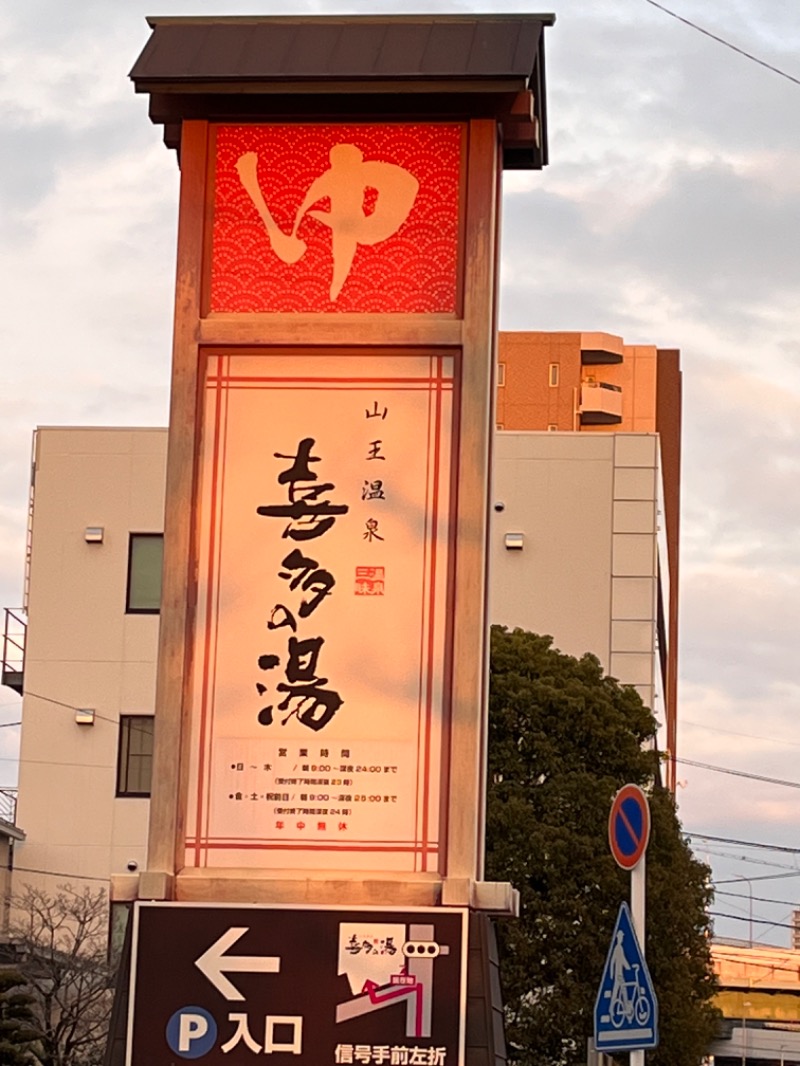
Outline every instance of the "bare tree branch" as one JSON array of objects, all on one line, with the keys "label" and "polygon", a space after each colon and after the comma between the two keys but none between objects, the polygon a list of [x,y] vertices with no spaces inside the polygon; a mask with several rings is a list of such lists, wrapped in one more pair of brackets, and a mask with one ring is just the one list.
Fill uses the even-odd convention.
[{"label": "bare tree branch", "polygon": [[52,895],[39,888],[30,885],[12,899],[11,936],[21,954],[20,966],[34,999],[31,1009],[41,1034],[41,1066],[88,1066],[101,1060],[107,1034],[112,1001],[113,973],[107,959],[108,903],[104,891],[78,890],[65,883]]}]

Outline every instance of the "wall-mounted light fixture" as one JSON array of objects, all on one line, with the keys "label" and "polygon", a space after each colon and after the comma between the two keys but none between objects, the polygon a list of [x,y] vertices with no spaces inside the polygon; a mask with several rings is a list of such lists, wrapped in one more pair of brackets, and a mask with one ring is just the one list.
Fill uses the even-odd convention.
[{"label": "wall-mounted light fixture", "polygon": [[507,532],[504,537],[504,543],[506,550],[522,550],[524,546],[524,534],[520,532]]},{"label": "wall-mounted light fixture", "polygon": [[104,527],[100,526],[87,526],[84,531],[84,540],[88,543],[103,543],[104,537]]},{"label": "wall-mounted light fixture", "polygon": [[94,725],[95,719],[95,708],[77,708],[75,711],[75,722],[80,725]]}]

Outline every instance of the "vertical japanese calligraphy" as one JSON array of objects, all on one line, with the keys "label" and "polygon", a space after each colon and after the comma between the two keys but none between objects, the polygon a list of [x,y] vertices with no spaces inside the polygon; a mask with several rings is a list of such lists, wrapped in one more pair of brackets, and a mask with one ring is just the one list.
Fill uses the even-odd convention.
[{"label": "vertical japanese calligraphy", "polygon": [[439,868],[443,742],[447,727],[450,632],[447,604],[452,499],[454,356],[434,353],[324,354],[214,354],[207,365],[197,504],[198,587],[191,683],[191,751],[185,863],[195,867],[324,868],[429,871]]},{"label": "vertical japanese calligraphy", "polygon": [[[290,521],[283,531],[282,537],[305,542],[324,536],[339,516],[347,514],[350,507],[319,498],[335,488],[334,483],[318,483],[318,475],[312,471],[311,464],[320,462],[319,456],[312,455],[313,438],[305,438],[299,442],[296,453],[290,456],[275,452],[274,459],[292,459],[292,465],[277,476],[277,483],[288,488],[288,503],[258,506],[257,514],[269,517],[288,517]],[[315,731],[321,730],[330,722],[342,703],[339,693],[325,687],[328,679],[319,676],[317,664],[325,639],[321,635],[299,639],[293,635],[288,637],[284,667],[286,681],[276,684],[277,691],[286,694],[277,709],[287,713],[282,725],[294,714],[303,725]],[[335,585],[335,579],[329,571],[319,568],[317,562],[296,549],[283,559],[279,577],[288,580],[290,590],[314,590],[314,597],[300,599],[296,615],[302,620],[311,614]],[[275,603],[270,612],[266,629],[275,630],[288,626],[293,634],[297,634],[298,620],[284,603]],[[272,670],[280,664],[280,658],[272,654],[260,654],[257,663],[262,671]],[[273,708],[271,704],[263,707],[258,716],[259,723],[266,726],[273,725]],[[258,681],[255,688],[261,697],[268,692],[267,686]]]}]

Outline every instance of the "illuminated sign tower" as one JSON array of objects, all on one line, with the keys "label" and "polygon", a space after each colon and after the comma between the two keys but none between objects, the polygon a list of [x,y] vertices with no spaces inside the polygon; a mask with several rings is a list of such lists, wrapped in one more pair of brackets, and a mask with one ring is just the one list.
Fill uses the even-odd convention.
[{"label": "illuminated sign tower", "polygon": [[[513,915],[517,896],[510,885],[487,884],[482,875],[486,714],[486,564],[501,171],[505,168],[540,168],[546,161],[543,31],[551,16],[417,16],[389,18],[159,18],[131,76],[180,161],[181,181],[155,750],[148,861],[140,882],[140,899],[177,903],[448,908]],[[206,1023],[180,1017],[175,1040]]]}]

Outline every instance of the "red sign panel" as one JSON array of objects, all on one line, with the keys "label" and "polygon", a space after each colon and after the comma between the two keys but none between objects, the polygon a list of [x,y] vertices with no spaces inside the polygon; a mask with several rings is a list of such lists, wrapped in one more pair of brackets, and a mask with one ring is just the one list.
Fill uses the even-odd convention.
[{"label": "red sign panel", "polygon": [[211,312],[368,313],[451,313],[456,311],[459,201],[462,131],[459,124],[380,124],[236,125],[217,128],[210,306]]}]

